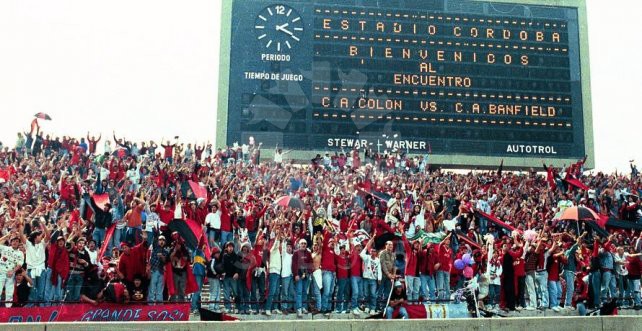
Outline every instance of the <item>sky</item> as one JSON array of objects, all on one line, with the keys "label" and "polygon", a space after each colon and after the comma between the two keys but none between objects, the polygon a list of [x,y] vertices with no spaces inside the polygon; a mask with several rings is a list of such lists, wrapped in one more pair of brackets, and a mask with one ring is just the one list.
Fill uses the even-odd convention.
[{"label": "sky", "polygon": [[[179,135],[182,141],[214,142],[216,122],[221,4],[220,0],[192,0],[186,1],[164,0],[1,0],[0,8],[0,139],[5,145],[14,146],[16,131],[27,131],[34,113],[47,112],[54,120],[40,123],[43,131],[60,135],[82,136],[89,132],[111,137],[112,133],[136,141],[153,139],[157,142]],[[629,160],[642,161],[642,148],[635,148],[642,116],[638,97],[642,92],[642,34],[639,27],[639,14],[642,10],[642,2],[631,0],[587,0],[596,169],[604,171],[627,170]]]}]

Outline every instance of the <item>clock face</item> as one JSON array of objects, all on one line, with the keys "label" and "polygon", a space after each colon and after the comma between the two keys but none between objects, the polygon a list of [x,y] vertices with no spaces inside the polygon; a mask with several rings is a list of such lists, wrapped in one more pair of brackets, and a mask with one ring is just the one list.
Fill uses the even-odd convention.
[{"label": "clock face", "polygon": [[277,4],[266,7],[260,12],[255,21],[255,29],[258,41],[268,50],[275,52],[286,52],[293,48],[302,38],[304,28],[302,19],[298,12],[289,6],[280,4]]}]

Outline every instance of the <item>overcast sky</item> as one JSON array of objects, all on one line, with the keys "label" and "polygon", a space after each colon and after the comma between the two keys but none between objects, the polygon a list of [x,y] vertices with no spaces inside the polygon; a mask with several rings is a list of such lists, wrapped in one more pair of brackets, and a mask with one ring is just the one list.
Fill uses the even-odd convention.
[{"label": "overcast sky", "polygon": [[[112,130],[133,140],[169,138],[178,135],[191,141],[214,141],[216,121],[220,22],[220,0],[171,1],[167,0],[1,0],[0,8],[0,141],[11,146],[15,144],[15,132],[21,129],[26,132],[33,115],[41,111],[50,114],[54,120],[42,124],[43,130],[57,134],[84,135],[88,131],[110,135]],[[598,170],[628,169],[628,160],[635,159],[642,163],[642,148],[637,147],[641,115],[639,97],[642,93],[642,34],[639,25],[642,2],[631,0],[587,0],[588,12],[596,166]]]}]

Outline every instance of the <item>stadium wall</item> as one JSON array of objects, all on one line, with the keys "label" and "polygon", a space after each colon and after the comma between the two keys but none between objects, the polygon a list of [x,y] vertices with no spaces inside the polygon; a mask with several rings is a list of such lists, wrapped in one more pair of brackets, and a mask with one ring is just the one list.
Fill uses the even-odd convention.
[{"label": "stadium wall", "polygon": [[607,317],[575,317],[553,318],[514,318],[480,319],[417,320],[374,320],[352,321],[327,320],[307,321],[267,321],[235,322],[202,322],[160,323],[150,322],[128,323],[46,323],[5,324],[0,325],[1,330],[12,331],[98,331],[108,330],[112,331],[125,330],[170,330],[201,331],[218,329],[244,331],[253,331],[261,328],[271,330],[295,330],[299,331],[328,330],[370,331],[375,330],[442,330],[446,329],[491,331],[498,330],[504,331],[543,330],[563,331],[568,330],[614,330],[642,330],[642,318],[635,316],[609,316]]}]

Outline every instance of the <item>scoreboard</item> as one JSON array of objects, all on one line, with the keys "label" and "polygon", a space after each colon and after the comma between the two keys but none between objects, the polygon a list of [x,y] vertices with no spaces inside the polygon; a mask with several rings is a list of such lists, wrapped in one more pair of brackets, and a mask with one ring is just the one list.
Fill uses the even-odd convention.
[{"label": "scoreboard", "polygon": [[430,154],[435,163],[474,166],[493,165],[504,159],[512,166],[539,165],[542,158],[571,162],[593,151],[585,8],[581,0],[536,1],[372,0],[310,0],[306,1],[264,0],[228,0],[224,2],[220,96],[217,145],[243,144],[251,140],[262,142],[264,148],[282,147],[303,153],[357,149],[383,153],[402,151],[412,154]]}]

